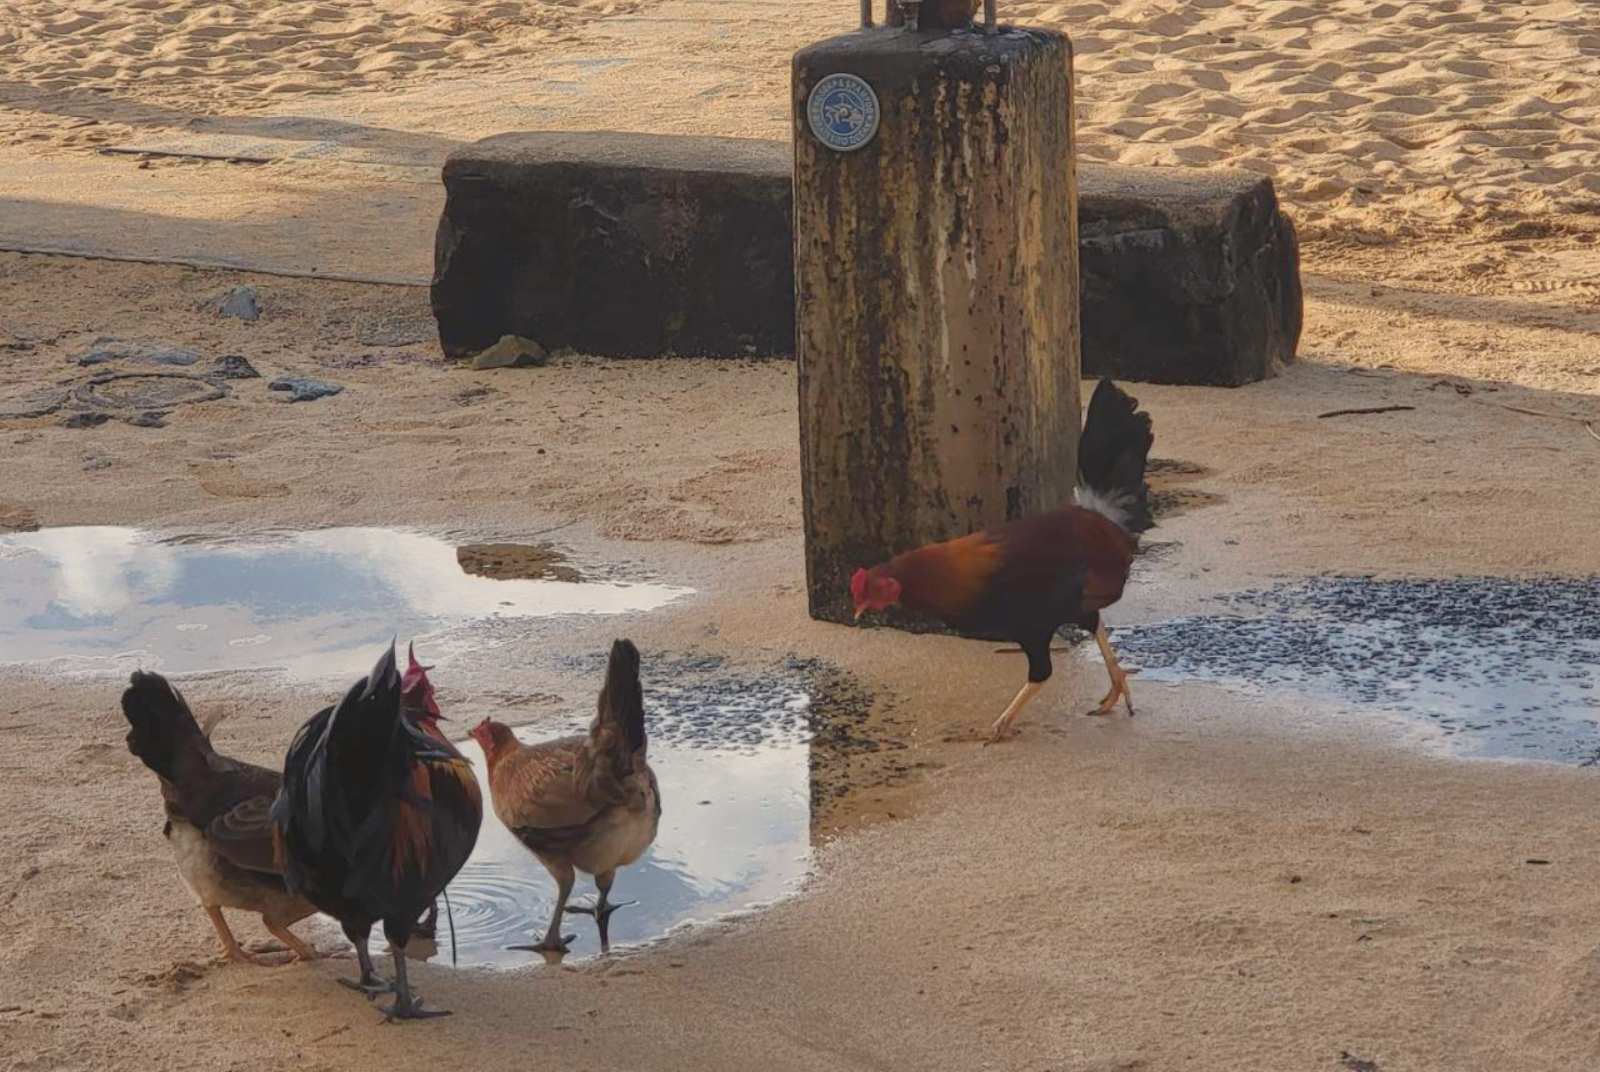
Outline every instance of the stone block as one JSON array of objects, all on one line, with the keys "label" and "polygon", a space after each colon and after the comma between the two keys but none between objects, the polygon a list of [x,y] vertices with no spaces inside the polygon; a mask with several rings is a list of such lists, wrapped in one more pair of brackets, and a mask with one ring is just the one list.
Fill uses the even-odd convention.
[{"label": "stone block", "polygon": [[[792,240],[791,143],[664,134],[504,134],[456,151],[445,168],[447,204],[438,232],[433,299],[442,345],[449,356],[468,356],[511,333],[592,353],[629,356],[793,354],[795,304]],[[1162,383],[1235,386],[1261,380],[1294,359],[1303,318],[1296,230],[1280,209],[1270,179],[1239,171],[1079,164],[1078,233],[1083,375]]]},{"label": "stone block", "polygon": [[1083,375],[1168,384],[1239,386],[1269,377],[1294,358],[1302,324],[1302,303],[1296,234],[1292,222],[1280,211],[1271,180],[1244,171],[1083,165],[1079,169],[1079,249],[1082,293]]},{"label": "stone block", "polygon": [[786,143],[742,139],[600,132],[506,134],[452,152],[443,170],[447,200],[436,238],[432,303],[444,352],[452,357],[477,353],[508,334],[534,339],[551,349],[567,347],[607,356],[790,354],[794,348],[790,147]]}]

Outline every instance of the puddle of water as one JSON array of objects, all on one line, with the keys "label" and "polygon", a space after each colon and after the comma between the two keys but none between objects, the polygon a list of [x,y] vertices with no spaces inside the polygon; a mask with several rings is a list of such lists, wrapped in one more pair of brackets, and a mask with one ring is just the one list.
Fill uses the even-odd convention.
[{"label": "puddle of water", "polygon": [[1283,690],[1422,720],[1457,755],[1486,758],[1520,758],[1596,765],[1600,757],[1600,579],[1513,579],[1377,580],[1369,578],[1322,578],[1224,598],[1230,612],[1116,629],[1118,651],[1144,668],[1144,677],[1157,680],[1205,680],[1256,691]]},{"label": "puddle of water", "polygon": [[[669,662],[645,665],[650,760],[661,789],[663,808],[657,839],[641,860],[617,873],[612,901],[638,901],[611,917],[612,951],[658,938],[676,926],[756,907],[792,893],[808,871],[810,848],[810,797],[807,698],[802,679],[786,674],[684,681],[684,668]],[[541,954],[504,948],[539,941],[554,909],[555,884],[543,867],[487,809],[474,855],[450,887],[458,965],[464,967],[511,967],[542,963]],[[575,936],[568,956],[583,957],[598,953],[598,935],[592,918],[576,915],[565,918],[562,931]],[[450,964],[450,930],[441,904],[436,944],[416,943],[411,951],[437,963]],[[591,877],[580,875],[569,904],[592,904],[595,896]],[[473,762],[488,802],[482,753],[470,739],[459,746]],[[516,731],[527,742],[576,731],[577,725],[556,733],[546,727]]]},{"label": "puddle of water", "polygon": [[550,574],[567,579],[499,579],[469,573],[454,544],[425,534],[381,528],[339,528],[245,538],[166,537],[122,527],[74,527],[0,535],[0,661],[20,664],[54,660],[64,668],[123,672],[137,666],[174,673],[223,669],[277,668],[303,681],[363,673],[373,652],[395,636],[417,636],[475,621],[649,611],[689,591],[656,584],[577,583],[566,574]]}]

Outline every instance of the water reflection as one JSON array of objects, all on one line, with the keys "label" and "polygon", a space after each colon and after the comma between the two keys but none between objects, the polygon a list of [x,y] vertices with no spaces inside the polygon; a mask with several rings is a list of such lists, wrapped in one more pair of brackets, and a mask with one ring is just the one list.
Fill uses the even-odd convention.
[{"label": "water reflection", "polygon": [[465,572],[451,543],[424,534],[383,528],[337,528],[245,539],[161,538],[135,528],[77,527],[0,535],[0,662],[60,661],[63,667],[123,671],[137,665],[169,672],[275,666],[298,678],[313,679],[364,672],[374,650],[396,635],[414,636],[471,620],[645,611],[664,605],[688,590],[653,584],[577,583],[561,580],[498,580]]}]

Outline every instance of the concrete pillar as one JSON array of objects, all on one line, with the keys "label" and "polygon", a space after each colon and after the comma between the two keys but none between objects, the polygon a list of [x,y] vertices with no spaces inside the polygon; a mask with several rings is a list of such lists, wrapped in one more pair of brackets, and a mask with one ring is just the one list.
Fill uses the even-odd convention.
[{"label": "concrete pillar", "polygon": [[[1073,492],[1080,415],[1077,218],[1070,44],[1064,34],[1003,27],[998,34],[862,29],[797,52],[793,62],[798,380],[808,586],[812,617],[842,623],[853,619],[847,581],[854,570],[910,548],[1064,504]],[[871,138],[854,147],[873,110],[855,82],[832,80],[812,103],[817,84],[839,74],[859,76],[877,99],[878,128]],[[809,114],[815,109],[824,125],[820,135]]]}]

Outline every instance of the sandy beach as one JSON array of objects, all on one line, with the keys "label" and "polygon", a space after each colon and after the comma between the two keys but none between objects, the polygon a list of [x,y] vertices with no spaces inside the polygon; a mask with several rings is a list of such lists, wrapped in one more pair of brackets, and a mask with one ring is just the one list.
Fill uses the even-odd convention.
[{"label": "sandy beach", "polygon": [[[472,372],[439,357],[423,287],[440,196],[434,162],[457,143],[505,129],[601,127],[786,136],[788,53],[851,22],[849,5],[379,1],[343,4],[21,0],[0,32],[0,337],[0,406],[81,379],[76,359],[104,335],[245,355],[264,374],[331,378],[341,395],[289,406],[252,380],[215,402],[174,408],[164,427],[63,427],[60,414],[0,419],[0,532],[64,525],[126,525],[205,533],[380,524],[484,541],[548,532],[575,561],[616,563],[695,593],[657,612],[576,622],[449,651],[436,670],[441,702],[466,726],[486,714],[531,726],[592,704],[594,682],[571,661],[628,634],[653,662],[712,655],[755,672],[793,658],[822,659],[871,698],[849,735],[875,747],[812,746],[814,871],[799,896],[603,960],[494,972],[419,965],[412,978],[454,1018],[393,1028],[333,981],[345,961],[262,969],[229,964],[170,864],[153,779],[125,749],[115,678],[24,667],[0,671],[0,909],[0,1070],[535,1067],[1071,1070],[1587,1070],[1600,1065],[1600,858],[1587,847],[1600,814],[1592,768],[1458,759],[1413,725],[1271,692],[1139,680],[1139,717],[1079,718],[1104,687],[1102,667],[1083,653],[1067,656],[1015,742],[983,749],[973,739],[1020,683],[1020,661],[983,644],[822,625],[804,613],[793,363],[782,361],[609,361],[562,353],[547,368]],[[1600,37],[1582,3],[1331,4],[1002,4],[1003,16],[1067,28],[1077,43],[1081,153],[1123,163],[1239,166],[1271,174],[1305,237],[1306,328],[1298,363],[1276,379],[1238,390],[1129,386],[1154,418],[1167,510],[1111,624],[1139,626],[1194,612],[1217,594],[1330,572],[1432,577],[1584,577],[1595,573],[1600,401]],[[239,757],[273,763],[296,725],[343,686],[226,672],[184,683],[191,701],[229,711],[219,742]],[[225,137],[279,145],[264,163],[203,160],[188,151]],[[246,283],[261,296],[258,323],[217,318],[215,302]],[[150,138],[176,139],[176,155],[102,152]],[[209,266],[14,252],[70,250]],[[1327,420],[1335,408],[1414,407]]]}]

